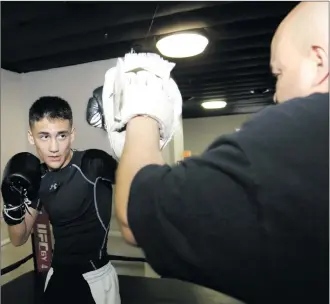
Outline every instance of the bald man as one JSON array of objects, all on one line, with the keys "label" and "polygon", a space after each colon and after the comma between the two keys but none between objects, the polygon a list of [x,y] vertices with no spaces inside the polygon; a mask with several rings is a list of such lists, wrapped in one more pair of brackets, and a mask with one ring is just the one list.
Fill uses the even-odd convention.
[{"label": "bald man", "polygon": [[329,92],[329,55],[328,51],[329,43],[329,2],[303,2],[296,7],[283,21],[276,32],[271,45],[271,66],[273,74],[277,77],[275,100],[279,102],[283,102],[296,97],[305,97],[315,93],[325,93]]},{"label": "bald man", "polygon": [[329,4],[324,2],[300,3],[280,25],[272,43],[271,66],[277,81],[275,98],[278,104],[261,111],[241,127],[240,131],[220,137],[200,156],[192,157],[173,167],[166,165],[159,150],[159,129],[156,121],[148,117],[137,117],[130,120],[127,126],[125,148],[117,170],[116,209],[123,235],[127,241],[142,248],[151,266],[162,276],[176,278],[209,287],[242,300],[247,303],[276,304],[328,303],[329,265],[328,243],[329,185],[329,113],[328,20]]}]

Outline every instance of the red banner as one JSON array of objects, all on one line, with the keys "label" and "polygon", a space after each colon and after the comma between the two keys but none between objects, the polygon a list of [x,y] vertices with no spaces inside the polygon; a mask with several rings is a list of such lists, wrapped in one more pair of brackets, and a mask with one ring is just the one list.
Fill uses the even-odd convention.
[{"label": "red banner", "polygon": [[37,218],[35,222],[33,235],[34,239],[34,249],[38,272],[43,272],[48,271],[51,266],[52,254],[52,247],[51,232],[50,227],[49,218],[46,212],[42,209]]}]

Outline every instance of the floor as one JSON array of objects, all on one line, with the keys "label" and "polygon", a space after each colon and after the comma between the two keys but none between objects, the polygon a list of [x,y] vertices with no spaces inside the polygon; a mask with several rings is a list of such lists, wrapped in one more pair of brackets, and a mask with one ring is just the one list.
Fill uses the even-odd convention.
[{"label": "floor", "polygon": [[[166,287],[164,284],[164,279],[152,281],[151,282],[162,281],[161,285],[150,286],[147,284],[144,288],[136,287],[135,285],[139,283],[143,277],[155,278],[159,277],[150,267],[148,264],[144,263],[132,262],[114,261],[113,264],[119,275],[128,275],[127,279],[132,278],[138,279],[132,283],[128,289],[129,289],[127,299],[123,296],[123,304],[129,304],[164,303],[165,300],[169,300],[169,297],[173,297],[173,289],[176,285]],[[223,304],[243,304],[243,303],[221,294],[208,293],[204,293],[205,299],[198,299],[199,291],[195,294],[195,291],[191,290],[192,291],[186,291],[186,295],[189,299],[185,300],[172,298],[171,303],[190,304],[214,303]],[[128,245],[123,239],[120,234],[116,232],[112,232],[108,241],[108,252],[111,254],[132,257],[144,257],[143,253],[139,248]],[[1,268],[8,266],[29,255],[33,251],[30,239],[26,244],[20,247],[14,247],[9,243],[1,247]],[[1,286],[8,282],[30,272],[34,268],[32,259],[19,267],[15,270],[1,277]],[[142,293],[140,301],[136,301],[135,294],[132,300],[130,295],[134,285],[141,294]],[[153,295],[153,289],[162,288],[164,293],[161,297],[156,291],[156,295]],[[182,288],[180,286],[176,292],[176,297],[182,292]],[[172,290],[172,291],[169,295],[168,290]],[[209,301],[214,298],[215,302]],[[149,297],[147,301],[145,297]],[[149,299],[151,297],[155,297],[153,299]],[[16,290],[12,292],[16,293]]]},{"label": "floor", "polygon": [[[15,247],[10,243],[1,247],[1,268],[6,267],[18,261],[31,254],[32,250],[31,240],[29,240],[26,244],[20,247]],[[138,248],[128,245],[120,236],[116,234],[110,236],[108,242],[108,250],[109,254],[132,257],[144,257],[143,252]],[[150,267],[144,263],[116,261],[114,261],[113,264],[119,274],[137,276],[157,277]],[[2,285],[33,269],[33,261],[30,260],[15,270],[3,276],[1,276],[0,283]]]}]

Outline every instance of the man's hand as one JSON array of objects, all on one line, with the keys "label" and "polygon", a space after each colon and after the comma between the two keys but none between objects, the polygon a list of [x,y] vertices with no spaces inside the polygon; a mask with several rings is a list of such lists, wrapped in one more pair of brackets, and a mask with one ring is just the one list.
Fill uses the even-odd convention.
[{"label": "man's hand", "polygon": [[153,164],[157,164],[161,165],[165,164],[160,150],[159,143],[160,138],[158,122],[148,117],[136,117],[128,122],[126,132],[126,140],[122,156],[120,160],[116,176],[115,203],[117,216],[122,232],[124,238],[131,244],[137,244],[129,227],[127,215],[128,200],[132,181],[139,170],[148,165]]}]

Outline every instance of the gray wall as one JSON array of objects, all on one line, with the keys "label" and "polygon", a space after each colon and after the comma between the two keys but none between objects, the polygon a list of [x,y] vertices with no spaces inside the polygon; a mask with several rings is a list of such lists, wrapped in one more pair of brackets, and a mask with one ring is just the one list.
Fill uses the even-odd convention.
[{"label": "gray wall", "polygon": [[192,155],[198,155],[202,153],[216,138],[224,134],[232,133],[242,125],[242,124],[252,116],[247,114],[245,115],[239,115],[216,117],[203,118],[187,119],[183,120],[184,145],[184,149],[192,151]]}]

